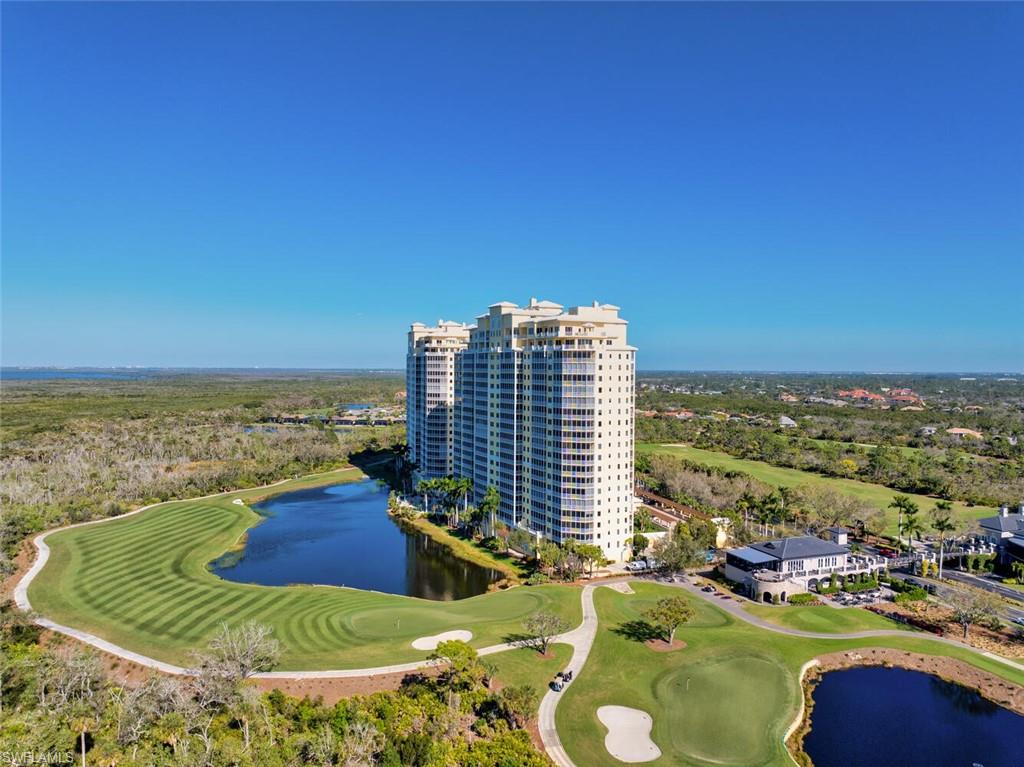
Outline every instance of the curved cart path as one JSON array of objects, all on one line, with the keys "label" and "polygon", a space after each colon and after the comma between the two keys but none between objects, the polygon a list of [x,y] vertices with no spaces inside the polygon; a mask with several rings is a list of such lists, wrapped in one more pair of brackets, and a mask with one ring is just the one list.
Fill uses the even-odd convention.
[{"label": "curved cart path", "polygon": [[[660,583],[683,589],[721,609],[739,619],[763,629],[797,637],[840,640],[890,636],[912,636],[955,646],[998,661],[1024,672],[1024,665],[989,652],[984,652],[952,639],[930,635],[921,635],[894,629],[869,630],[860,632],[832,633],[809,632],[776,625],[748,613],[743,609],[742,604],[733,599],[716,598],[717,592],[709,594],[690,583]],[[593,644],[598,625],[598,620],[593,598],[594,590],[600,585],[612,585],[612,582],[585,586],[582,593],[583,621],[580,626],[552,641],[567,643],[573,645],[573,654],[567,669],[572,671],[574,679],[583,669]],[[562,694],[549,689],[541,701],[538,717],[539,732],[546,751],[557,767],[577,767],[565,750],[558,735],[555,722],[555,712]]]},{"label": "curved cart path", "polygon": [[[766,630],[797,637],[840,640],[890,636],[908,636],[908,632],[892,629],[842,633],[823,633],[803,631],[773,624],[746,612],[738,601],[703,592],[692,583],[663,583],[684,590],[718,607],[736,618]],[[552,642],[570,644],[574,651],[566,670],[571,670],[574,678],[583,671],[597,632],[598,619],[594,602],[594,591],[600,586],[628,582],[628,578],[585,586],[581,593],[583,620],[575,629],[553,638]],[[40,626],[67,635],[117,657],[169,674],[181,675],[191,673],[188,669],[161,661],[126,649],[85,631],[62,625],[38,615],[34,620]],[[431,665],[431,661],[422,660],[407,663],[368,668],[304,671],[276,671],[257,674],[258,679],[323,679],[354,678],[415,671]],[[45,539],[51,533],[135,515],[160,504],[152,504],[116,517],[75,524],[38,534],[33,540],[38,553],[36,560],[14,588],[14,601],[21,610],[32,611],[27,588],[49,560],[50,551]],[[541,701],[538,717],[539,732],[547,753],[558,767],[577,767],[565,751],[558,735],[555,723],[555,713],[562,694],[549,689]],[[912,636],[958,647],[998,661],[1024,672],[1024,665],[991,653],[981,651],[949,638],[916,634]],[[521,643],[502,643],[478,649],[478,655],[488,655],[523,646]],[[210,498],[232,494],[228,492],[208,495],[202,498]],[[290,481],[283,480],[268,487]]]}]

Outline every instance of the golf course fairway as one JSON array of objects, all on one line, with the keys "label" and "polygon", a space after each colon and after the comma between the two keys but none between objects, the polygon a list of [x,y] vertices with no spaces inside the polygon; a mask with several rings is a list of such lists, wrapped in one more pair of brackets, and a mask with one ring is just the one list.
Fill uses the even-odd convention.
[{"label": "golf course fairway", "polygon": [[[709,603],[678,588],[647,582],[632,582],[633,595],[604,588],[594,594],[600,625],[588,660],[577,680],[567,687],[555,718],[562,745],[578,767],[612,767],[620,764],[604,749],[605,728],[596,715],[601,706],[626,706],[649,713],[654,721],[651,736],[663,755],[647,765],[663,766],[762,765],[792,765],[782,738],[799,711],[801,692],[798,679],[802,664],[824,653],[871,647],[892,647],[916,653],[955,657],[1017,684],[1024,684],[1024,672],[968,650],[917,637],[913,634],[855,639],[812,639],[782,635],[739,620]],[[678,630],[675,637],[686,643],[684,648],[662,653],[647,647],[643,613],[664,596],[684,596],[696,611],[693,619]]]},{"label": "golf course fairway", "polygon": [[579,589],[565,586],[516,587],[450,603],[345,588],[308,586],[273,587],[229,582],[212,575],[206,564],[237,544],[247,529],[258,522],[260,516],[234,499],[251,502],[269,495],[321,484],[364,479],[362,472],[352,469],[263,488],[203,499],[163,503],[137,514],[55,532],[45,537],[51,557],[27,589],[33,610],[57,623],[90,633],[119,646],[171,664],[188,665],[191,651],[203,648],[222,621],[234,625],[252,619],[272,626],[284,649],[278,670],[311,670],[359,668],[421,660],[429,654],[410,645],[417,638],[453,630],[471,630],[475,647],[497,644],[522,631],[522,621],[537,611],[555,612],[574,626],[581,620]]}]

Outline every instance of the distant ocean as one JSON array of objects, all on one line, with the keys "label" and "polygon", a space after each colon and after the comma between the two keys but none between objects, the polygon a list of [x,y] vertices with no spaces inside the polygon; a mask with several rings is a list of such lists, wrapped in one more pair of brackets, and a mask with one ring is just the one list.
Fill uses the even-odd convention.
[{"label": "distant ocean", "polygon": [[188,375],[218,375],[263,377],[284,377],[296,375],[321,375],[325,376],[348,375],[402,375],[403,371],[399,369],[348,369],[288,368],[86,368],[57,368],[1,367],[0,380],[16,381],[51,380],[139,380],[158,377]]},{"label": "distant ocean", "polygon": [[0,368],[0,380],[38,380],[71,379],[100,380],[98,379],[137,380],[150,377],[156,372],[150,369],[77,369],[27,368]]}]

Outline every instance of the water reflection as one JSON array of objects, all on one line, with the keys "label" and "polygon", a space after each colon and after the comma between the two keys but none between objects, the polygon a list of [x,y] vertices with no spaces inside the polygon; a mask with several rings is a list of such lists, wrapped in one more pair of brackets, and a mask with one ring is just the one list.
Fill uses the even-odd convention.
[{"label": "water reflection", "polygon": [[210,565],[214,572],[231,581],[278,585],[297,583],[341,585],[437,600],[459,599],[484,593],[490,584],[502,578],[499,572],[455,557],[449,550],[407,525],[401,526],[386,514],[387,486],[372,480],[311,489],[282,494],[254,507],[266,520],[250,530],[244,551],[227,555]]},{"label": "water reflection", "polygon": [[825,673],[815,690],[811,729],[805,740],[805,749],[816,767],[877,767],[884,764],[905,767],[971,767],[977,763],[986,767],[1020,767],[1024,762],[1021,745],[1024,735],[1024,718],[981,697],[977,692],[924,673],[892,668],[858,668]]}]

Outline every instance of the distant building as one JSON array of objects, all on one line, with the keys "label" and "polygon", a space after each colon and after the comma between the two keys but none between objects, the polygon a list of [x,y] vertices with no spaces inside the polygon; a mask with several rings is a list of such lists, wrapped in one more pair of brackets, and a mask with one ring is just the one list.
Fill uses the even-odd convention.
[{"label": "distant building", "polygon": [[857,388],[852,390],[841,390],[836,395],[841,399],[846,399],[858,402],[870,404],[885,404],[886,398],[880,394],[876,394],[861,388]]},{"label": "distant building", "polygon": [[929,437],[934,435],[937,433],[938,427],[934,426],[924,426],[917,431],[919,436]]},{"label": "distant building", "polygon": [[983,434],[977,431],[971,429],[957,427],[946,429],[946,434],[958,440],[968,439],[977,440],[983,440]]},{"label": "distant building", "polygon": [[799,401],[798,397],[790,393],[786,392],[781,392],[778,398],[781,402],[791,403],[795,403]]},{"label": "distant building", "polygon": [[794,428],[798,426],[795,420],[794,420],[788,416],[782,415],[777,420],[777,425],[781,428]]},{"label": "distant building", "polygon": [[846,529],[837,528],[830,532],[834,540],[827,541],[813,536],[800,536],[769,541],[727,551],[724,572],[727,579],[745,586],[749,596],[758,601],[771,602],[775,596],[785,603],[793,594],[815,592],[821,587],[828,585],[834,573],[839,583],[857,578],[866,573],[874,573],[885,568],[885,561],[882,557],[854,555],[845,543]]}]

